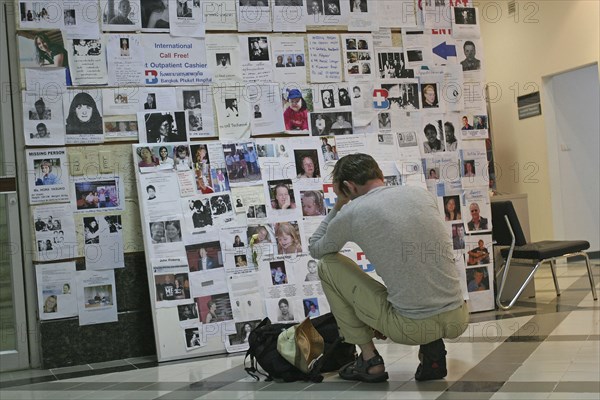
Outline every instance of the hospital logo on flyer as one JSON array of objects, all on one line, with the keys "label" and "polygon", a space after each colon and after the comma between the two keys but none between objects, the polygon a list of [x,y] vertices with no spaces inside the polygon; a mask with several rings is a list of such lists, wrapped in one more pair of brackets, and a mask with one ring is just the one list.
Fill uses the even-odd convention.
[{"label": "hospital logo on flyer", "polygon": [[157,84],[159,81],[158,76],[158,72],[155,70],[146,70],[145,73],[145,80],[146,84],[150,85]]},{"label": "hospital logo on flyer", "polygon": [[364,272],[370,272],[374,271],[374,267],[365,256],[364,252],[357,252],[357,263],[361,268]]},{"label": "hospital logo on flyer", "polygon": [[374,89],[373,94],[373,107],[376,109],[389,109],[390,105],[388,98],[389,92],[385,89]]},{"label": "hospital logo on flyer", "polygon": [[337,199],[337,195],[335,193],[333,188],[333,184],[324,184],[323,187],[324,196],[325,204],[327,208],[333,208]]}]

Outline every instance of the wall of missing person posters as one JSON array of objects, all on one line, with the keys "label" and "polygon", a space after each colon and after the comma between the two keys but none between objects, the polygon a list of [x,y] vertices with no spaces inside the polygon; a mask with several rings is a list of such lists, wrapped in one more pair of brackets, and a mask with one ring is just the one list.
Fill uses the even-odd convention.
[{"label": "wall of missing person posters", "polygon": [[[474,312],[493,309],[493,269],[487,152],[490,145],[484,89],[484,59],[477,12],[470,0],[422,1],[400,0],[107,0],[91,1],[17,1],[18,37],[30,201],[38,253],[37,280],[41,320],[78,316],[81,324],[117,321],[114,269],[124,267],[124,230],[141,231],[146,257],[159,361],[247,349],[248,332],[266,316],[273,321],[298,321],[330,311],[317,275],[317,262],[308,255],[308,239],[336,201],[329,175],[339,157],[361,151],[373,155],[384,172],[386,185],[415,185],[428,189],[438,200],[440,216],[445,220],[465,298]],[[377,280],[373,267],[359,247],[349,242],[343,252]],[[81,168],[81,150],[103,144],[94,173]],[[115,160],[119,143],[133,143],[126,169],[106,166]],[[75,271],[72,257],[84,256],[86,271]],[[124,226],[138,222],[129,215],[139,213],[141,226]]]}]

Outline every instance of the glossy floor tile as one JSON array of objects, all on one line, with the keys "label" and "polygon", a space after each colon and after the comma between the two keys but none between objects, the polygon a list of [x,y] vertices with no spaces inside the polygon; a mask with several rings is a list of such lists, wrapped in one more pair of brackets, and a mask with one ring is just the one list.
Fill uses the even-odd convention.
[{"label": "glossy floor tile", "polygon": [[[558,272],[562,295],[557,298],[549,269],[539,271],[536,275],[536,297],[518,302],[514,308],[506,312],[494,311],[472,314],[469,329],[457,339],[447,341],[448,376],[443,381],[419,382],[414,380],[418,348],[381,341],[377,346],[385,360],[390,379],[387,383],[371,384],[343,381],[334,373],[325,374],[324,382],[318,384],[301,382],[290,383],[256,382],[244,372],[242,353],[159,364],[151,358],[132,359],[48,370],[27,370],[0,374],[0,400],[23,399],[103,399],[158,399],[162,400],[223,399],[263,400],[304,399],[324,400],[379,399],[489,399],[493,400],[516,399],[600,399],[600,303],[592,299],[584,263],[559,265]],[[594,274],[598,289],[600,280],[600,265],[594,261]]]}]

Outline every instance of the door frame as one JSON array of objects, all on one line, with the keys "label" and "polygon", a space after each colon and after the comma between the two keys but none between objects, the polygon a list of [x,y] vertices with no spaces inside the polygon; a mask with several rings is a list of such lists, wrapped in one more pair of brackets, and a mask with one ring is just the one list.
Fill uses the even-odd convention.
[{"label": "door frame", "polygon": [[16,34],[16,2],[8,1],[2,3],[0,12],[3,25],[0,29],[0,70],[1,82],[8,82],[8,87],[3,85],[1,95],[6,97],[0,103],[0,109],[2,117],[2,138],[4,151],[3,158],[10,168],[7,172],[8,177],[12,177],[16,186],[8,196],[10,231],[14,233],[11,239],[17,242],[16,251],[12,252],[12,278],[16,336],[16,350],[1,353],[0,371],[17,370],[40,366],[40,353],[39,326],[37,315],[37,295],[34,266],[32,257],[33,253],[31,221],[31,209],[28,202],[27,167],[25,153],[25,144],[23,132],[19,69]]}]

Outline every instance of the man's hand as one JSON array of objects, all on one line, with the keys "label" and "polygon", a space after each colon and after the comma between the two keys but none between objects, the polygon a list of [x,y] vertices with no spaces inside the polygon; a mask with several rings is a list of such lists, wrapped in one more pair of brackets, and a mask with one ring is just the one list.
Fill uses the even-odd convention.
[{"label": "man's hand", "polygon": [[339,185],[341,184],[339,183],[334,183],[334,192],[337,196],[337,199],[334,208],[337,212],[338,211],[346,204],[350,201],[350,198],[343,193],[340,189]]}]

